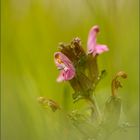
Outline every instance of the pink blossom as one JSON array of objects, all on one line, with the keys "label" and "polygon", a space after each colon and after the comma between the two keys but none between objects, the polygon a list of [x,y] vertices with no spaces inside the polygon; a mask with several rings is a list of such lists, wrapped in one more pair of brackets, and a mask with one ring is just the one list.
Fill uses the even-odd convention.
[{"label": "pink blossom", "polygon": [[88,49],[88,54],[92,54],[94,56],[98,54],[100,54],[109,50],[107,46],[105,45],[97,44],[96,39],[98,31],[99,33],[99,28],[96,24],[95,26],[93,26],[89,32],[87,45]]},{"label": "pink blossom", "polygon": [[57,67],[60,71],[60,73],[57,79],[57,82],[67,81],[72,79],[73,77],[74,79],[75,73],[75,69],[72,63],[67,57],[67,55],[66,57],[63,53],[59,52],[56,52],[54,55],[54,60]]}]

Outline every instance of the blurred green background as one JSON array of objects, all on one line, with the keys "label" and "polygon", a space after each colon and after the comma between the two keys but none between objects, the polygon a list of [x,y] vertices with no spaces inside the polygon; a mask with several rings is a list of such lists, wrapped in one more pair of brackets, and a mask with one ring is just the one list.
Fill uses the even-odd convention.
[{"label": "blurred green background", "polygon": [[[70,42],[75,37],[79,36],[86,51],[87,38],[89,30],[92,26],[96,24],[100,26],[101,32],[98,38],[98,42],[109,45],[110,51],[101,55],[98,60],[100,70],[105,69],[107,70],[107,75],[98,86],[96,92],[97,100],[101,108],[102,109],[106,99],[111,93],[110,87],[111,79],[116,72],[123,69],[128,75],[128,79],[123,81],[123,88],[119,90],[120,96],[123,100],[123,108],[127,121],[137,126],[138,125],[139,111],[138,105],[139,103],[139,78],[139,12],[139,0],[56,0],[1,0],[1,30],[2,34],[1,39],[1,52],[1,92],[1,140],[56,140],[60,139],[69,140],[81,140],[80,134],[71,127],[67,127],[67,122],[64,121],[64,114],[69,112],[74,109],[81,108],[84,103],[82,102],[73,104],[71,95],[73,91],[68,83],[57,83],[56,80],[59,72],[57,70],[53,59],[53,55],[57,48],[59,42]],[[62,107],[64,111],[58,111],[54,113],[50,110],[44,110],[38,103],[36,98],[40,96],[45,96],[56,100]],[[138,127],[130,129],[124,133],[115,133],[110,139],[116,140],[125,138],[128,140],[138,140]]]}]

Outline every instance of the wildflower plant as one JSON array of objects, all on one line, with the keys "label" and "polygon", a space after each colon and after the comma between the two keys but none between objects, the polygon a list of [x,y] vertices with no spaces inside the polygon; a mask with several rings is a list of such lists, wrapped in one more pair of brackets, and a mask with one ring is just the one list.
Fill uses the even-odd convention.
[{"label": "wildflower plant", "polygon": [[86,53],[82,47],[81,41],[79,37],[74,38],[70,44],[67,44],[61,43],[59,47],[59,51],[54,54],[54,60],[58,69],[59,71],[60,69],[60,74],[57,79],[58,82],[66,81],[70,81],[69,82],[74,91],[73,96],[74,103],[80,99],[84,99],[89,101],[92,105],[92,111],[93,111],[96,118],[100,118],[100,112],[96,103],[95,99],[94,94],[93,94],[97,84],[105,72],[106,71],[102,71],[101,75],[100,73],[98,69],[97,59],[100,54],[109,50],[107,46],[105,45],[101,45],[96,42],[97,35],[99,31],[99,27],[97,26],[93,26],[90,31],[89,34],[87,44],[87,51]]},{"label": "wildflower plant", "polygon": [[[100,30],[98,25],[94,25],[89,32],[87,43],[87,52],[83,49],[80,38],[76,37],[69,44],[63,43],[59,43],[58,51],[54,53],[54,61],[58,70],[59,70],[59,75],[56,81],[59,82],[69,82],[74,92],[72,95],[73,101],[74,103],[80,100],[86,100],[89,106],[91,111],[90,116],[84,114],[80,114],[78,111],[74,110],[68,114],[68,118],[72,121],[75,127],[80,130],[80,123],[83,123],[87,125],[89,129],[81,131],[87,131],[87,137],[83,139],[92,139],[97,140],[108,139],[111,133],[120,127],[120,117],[122,110],[122,101],[117,92],[118,88],[122,86],[120,80],[122,78],[124,79],[128,77],[125,72],[121,71],[117,73],[112,80],[111,86],[112,92],[110,96],[105,103],[104,109],[102,112],[99,108],[96,99],[95,94],[95,90],[98,83],[102,80],[106,73],[106,70],[99,71],[98,65],[97,61],[99,56],[103,53],[109,51],[109,49],[107,45],[97,43],[97,37]],[[43,97],[39,97],[38,101],[44,106],[48,106],[54,111],[60,108],[58,104],[54,101],[50,99]]]}]

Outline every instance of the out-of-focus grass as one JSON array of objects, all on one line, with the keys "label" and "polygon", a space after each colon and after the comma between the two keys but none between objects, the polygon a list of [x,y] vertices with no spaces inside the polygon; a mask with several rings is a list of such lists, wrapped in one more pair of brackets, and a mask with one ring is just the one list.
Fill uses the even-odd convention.
[{"label": "out-of-focus grass", "polygon": [[[2,0],[2,48],[1,64],[2,68],[1,75],[2,83],[1,81],[2,92],[1,96],[2,136],[1,135],[2,140],[56,140],[60,139],[69,140],[80,139],[80,134],[65,122],[63,111],[57,111],[55,114],[48,110],[43,110],[37,102],[37,96],[46,96],[54,99],[64,108],[65,112],[69,112],[72,109],[81,107],[83,103],[72,105],[71,93],[73,92],[68,83],[56,84],[56,78],[58,73],[53,62],[53,53],[57,50],[58,42],[70,42],[74,37],[79,36],[81,39],[84,47],[86,50],[86,45],[88,32],[92,25],[97,24],[101,27],[101,32],[98,38],[99,42],[107,44],[110,50],[108,53],[105,53],[99,57],[99,66],[101,70],[106,68],[108,74],[98,87],[96,91],[97,99],[101,107],[110,93],[110,85],[111,79],[115,72],[123,69],[128,74],[128,78],[124,83],[124,88],[120,90],[120,95],[124,102],[124,111],[129,122],[138,125],[138,97],[139,83],[138,79],[139,75],[138,57],[139,45],[139,20],[138,16],[139,4],[138,0],[131,1],[129,0],[105,0],[76,0],[78,1],[71,0],[63,1],[55,0],[24,0],[8,0],[6,1]],[[121,139],[125,138],[130,139],[138,139],[138,129],[133,129],[125,133],[117,135],[115,132],[113,139]]]}]

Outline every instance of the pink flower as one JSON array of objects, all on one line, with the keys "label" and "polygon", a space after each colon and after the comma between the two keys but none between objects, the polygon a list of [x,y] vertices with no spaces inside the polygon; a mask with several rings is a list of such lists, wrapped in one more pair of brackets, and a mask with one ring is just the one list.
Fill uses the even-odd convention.
[{"label": "pink flower", "polygon": [[74,79],[75,73],[75,69],[72,63],[64,54],[60,52],[56,52],[54,55],[54,60],[57,67],[60,71],[60,73],[57,79],[57,82],[67,81],[72,79],[73,77]]},{"label": "pink flower", "polygon": [[98,54],[100,54],[109,50],[107,46],[105,45],[97,44],[96,39],[97,34],[99,31],[99,27],[96,25],[92,27],[89,33],[87,45],[88,49],[88,54],[92,54],[94,56]]}]

